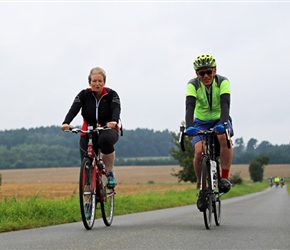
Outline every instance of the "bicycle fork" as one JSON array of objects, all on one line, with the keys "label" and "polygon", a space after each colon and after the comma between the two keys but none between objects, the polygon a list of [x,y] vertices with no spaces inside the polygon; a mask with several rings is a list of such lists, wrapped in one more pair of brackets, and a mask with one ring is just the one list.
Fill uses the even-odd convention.
[{"label": "bicycle fork", "polygon": [[211,182],[211,186],[212,190],[215,190],[217,186],[217,166],[216,161],[210,160],[210,166]]},{"label": "bicycle fork", "polygon": [[[205,161],[206,167],[203,166],[202,171],[206,171],[206,179],[201,178],[201,181],[200,190],[205,189],[215,190],[215,189],[217,186],[217,182],[218,178],[217,173],[217,165],[216,161],[215,161],[208,159]],[[206,185],[208,184],[209,186]],[[204,163],[204,160],[203,161]]]}]

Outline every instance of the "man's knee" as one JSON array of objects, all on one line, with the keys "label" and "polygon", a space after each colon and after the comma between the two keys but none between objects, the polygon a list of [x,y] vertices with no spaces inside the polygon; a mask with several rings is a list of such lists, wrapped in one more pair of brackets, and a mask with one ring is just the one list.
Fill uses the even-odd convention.
[{"label": "man's knee", "polygon": [[195,145],[194,160],[196,163],[201,161],[202,151],[202,143],[200,142],[196,143]]},{"label": "man's knee", "polygon": [[223,135],[218,135],[218,140],[221,148],[222,147],[227,147],[227,139],[225,134],[221,134]]}]

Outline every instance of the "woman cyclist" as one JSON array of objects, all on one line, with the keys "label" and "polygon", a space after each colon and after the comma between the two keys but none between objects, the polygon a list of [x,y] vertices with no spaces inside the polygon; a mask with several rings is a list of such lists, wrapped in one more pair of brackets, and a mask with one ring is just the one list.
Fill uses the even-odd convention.
[{"label": "woman cyclist", "polygon": [[[70,124],[79,112],[81,109],[81,114],[83,118],[83,122],[82,129],[86,131],[89,125],[95,127],[108,125],[106,126],[112,129],[100,131],[99,138],[94,137],[93,140],[95,151],[99,147],[101,151],[103,161],[107,169],[108,183],[106,184],[110,187],[115,187],[116,182],[113,171],[113,168],[115,160],[115,155],[114,144],[118,141],[119,135],[119,128],[118,123],[120,116],[121,107],[120,103],[120,99],[116,91],[105,86],[106,82],[106,73],[101,67],[94,67],[90,72],[88,77],[89,87],[80,91],[75,98],[62,124],[61,129],[63,130],[67,130],[71,128]],[[80,141],[80,147],[81,161],[84,157],[87,149],[88,139],[85,134],[81,134]]]}]

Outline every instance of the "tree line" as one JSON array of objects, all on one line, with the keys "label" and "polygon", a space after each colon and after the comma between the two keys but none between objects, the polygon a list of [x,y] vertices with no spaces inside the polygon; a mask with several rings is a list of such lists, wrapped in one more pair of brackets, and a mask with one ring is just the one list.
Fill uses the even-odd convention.
[{"label": "tree line", "polygon": [[[59,126],[50,126],[46,127],[42,127],[26,129],[17,129],[0,131],[0,169],[35,168],[63,167],[76,166],[80,166],[79,147],[78,149],[79,140],[79,136],[71,133],[66,133],[60,130]],[[117,158],[116,162],[116,166],[129,165],[174,165],[179,163],[172,155],[171,151],[179,145],[175,143],[179,133],[170,132],[169,130],[159,131],[143,128],[138,128],[134,130],[128,130],[124,129],[124,134],[115,146]],[[265,155],[270,159],[268,164],[286,164],[290,163],[290,145],[272,145],[270,142],[264,141],[260,143],[255,139],[250,139],[247,144],[244,143],[243,138],[239,138],[234,141],[234,155],[233,164],[249,164],[256,156]]]},{"label": "tree line", "polygon": [[290,164],[290,140],[288,144],[274,145],[267,141],[263,141],[259,143],[257,139],[251,138],[246,144],[242,138],[238,138],[234,140],[234,153],[233,164],[248,164],[252,162],[252,160],[258,157],[265,157],[269,159],[269,164]]}]

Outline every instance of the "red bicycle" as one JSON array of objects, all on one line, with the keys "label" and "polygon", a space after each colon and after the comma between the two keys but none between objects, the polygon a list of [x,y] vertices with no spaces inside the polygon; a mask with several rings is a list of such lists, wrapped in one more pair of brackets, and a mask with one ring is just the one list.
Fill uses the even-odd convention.
[{"label": "red bicycle", "polygon": [[87,151],[83,160],[81,164],[79,180],[79,198],[81,214],[83,223],[86,229],[88,230],[92,229],[94,224],[96,213],[96,209],[98,208],[98,204],[100,204],[101,211],[103,220],[106,226],[110,226],[112,224],[114,212],[114,197],[116,193],[114,189],[107,186],[107,181],[106,168],[104,163],[101,158],[101,153],[99,148],[97,152],[94,152],[93,147],[93,134],[95,133],[99,134],[103,130],[111,129],[105,126],[93,128],[92,126],[88,126],[88,130],[83,130],[80,128],[73,128],[69,131],[73,133],[83,133],[87,135],[89,139]]}]

